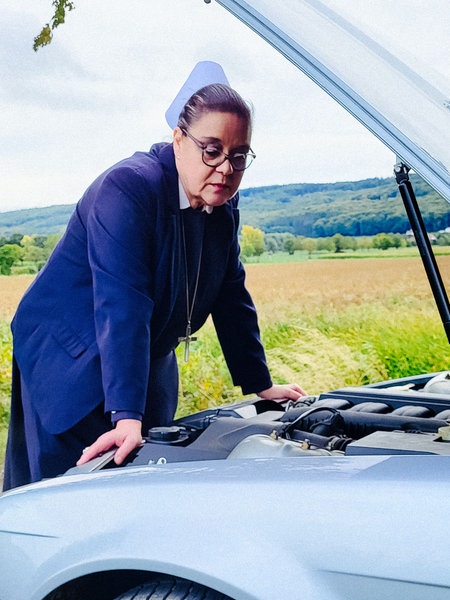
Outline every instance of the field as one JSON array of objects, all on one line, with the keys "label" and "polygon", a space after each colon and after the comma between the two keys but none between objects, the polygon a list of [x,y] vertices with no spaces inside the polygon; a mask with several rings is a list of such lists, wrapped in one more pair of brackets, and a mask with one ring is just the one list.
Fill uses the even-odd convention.
[{"label": "field", "polygon": [[[275,380],[282,382],[297,381],[311,394],[344,385],[362,384],[416,373],[447,369],[450,363],[450,351],[420,258],[393,259],[326,260],[274,265],[247,265],[247,281],[257,306],[268,362]],[[199,336],[198,351],[193,353],[188,367],[181,366],[181,380],[186,408],[192,410],[194,398],[202,406],[233,398],[235,394],[220,356],[220,350],[212,343],[213,335],[212,327],[209,323]],[[438,257],[444,280],[450,280],[450,257]],[[193,371],[196,375],[191,386],[190,375]],[[183,402],[179,410],[184,413]]]},{"label": "field", "polygon": [[[371,258],[358,260],[318,260],[281,264],[247,264],[247,282],[258,310],[262,334],[273,379],[278,382],[296,381],[311,394],[345,385],[356,385],[423,372],[431,372],[450,368],[450,351],[420,258],[404,257],[392,259]],[[190,362],[186,365],[180,359],[180,404],[178,416],[194,410],[216,405],[241,397],[239,389],[233,387],[211,324],[209,321],[198,334],[198,341],[193,344]],[[1,277],[0,319],[0,416],[3,420],[3,441],[7,416],[11,348],[8,323],[22,294],[32,280],[31,276]],[[450,256],[439,256],[438,261],[444,281],[450,281]]]},{"label": "field", "polygon": [[0,276],[0,287],[1,291],[0,298],[0,319],[10,321],[18,303],[25,290],[33,280],[34,276],[32,275],[18,275],[16,276]]}]

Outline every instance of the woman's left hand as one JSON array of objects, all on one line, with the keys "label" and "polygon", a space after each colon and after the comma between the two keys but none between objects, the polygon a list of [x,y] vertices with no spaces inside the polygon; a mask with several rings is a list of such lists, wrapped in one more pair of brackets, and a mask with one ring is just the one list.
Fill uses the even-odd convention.
[{"label": "woman's left hand", "polygon": [[299,385],[294,383],[295,384],[291,384],[273,385],[272,387],[262,391],[258,393],[258,396],[263,399],[288,399],[297,400],[303,396],[307,396],[307,394]]}]

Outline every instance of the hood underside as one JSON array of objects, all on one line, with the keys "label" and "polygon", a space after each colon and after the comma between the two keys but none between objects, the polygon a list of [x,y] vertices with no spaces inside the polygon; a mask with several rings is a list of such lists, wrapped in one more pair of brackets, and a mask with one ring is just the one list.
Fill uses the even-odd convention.
[{"label": "hood underside", "polygon": [[[384,0],[363,3],[353,0],[284,0],[281,4],[270,0],[215,0],[255,31],[322,88],[386,145],[402,162],[420,175],[450,203],[450,145],[448,141],[450,129],[450,81],[447,40],[450,29],[450,13],[447,0],[432,0],[428,3],[395,2]],[[436,46],[423,49],[417,36],[408,35],[403,24],[417,20],[419,30],[423,16],[424,3],[437,32],[432,38]]]}]

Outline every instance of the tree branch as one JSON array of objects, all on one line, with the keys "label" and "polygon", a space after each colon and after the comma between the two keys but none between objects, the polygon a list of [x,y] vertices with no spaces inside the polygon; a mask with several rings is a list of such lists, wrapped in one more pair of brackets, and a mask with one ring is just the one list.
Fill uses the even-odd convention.
[{"label": "tree branch", "polygon": [[53,0],[52,4],[54,7],[54,13],[51,18],[51,22],[44,25],[40,33],[34,39],[33,48],[36,52],[39,48],[51,43],[53,36],[53,30],[65,22],[66,11],[72,11],[75,7],[73,2],[69,0]]}]

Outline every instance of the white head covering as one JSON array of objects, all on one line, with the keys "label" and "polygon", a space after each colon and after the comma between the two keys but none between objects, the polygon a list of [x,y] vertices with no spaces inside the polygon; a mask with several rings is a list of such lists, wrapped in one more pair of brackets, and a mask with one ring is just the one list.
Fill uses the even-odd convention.
[{"label": "white head covering", "polygon": [[165,114],[167,122],[172,130],[177,126],[179,116],[184,106],[193,93],[207,85],[215,83],[220,83],[230,85],[224,72],[221,66],[217,63],[209,61],[202,61],[196,64],[196,65],[167,110]]}]

